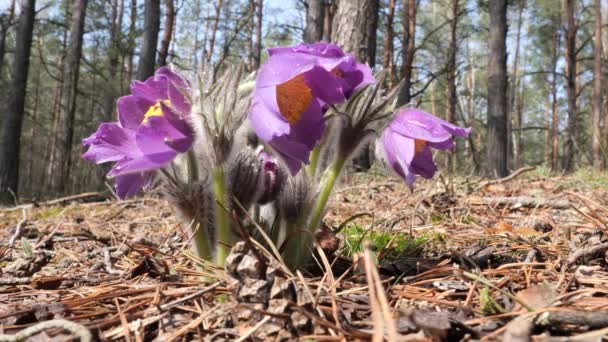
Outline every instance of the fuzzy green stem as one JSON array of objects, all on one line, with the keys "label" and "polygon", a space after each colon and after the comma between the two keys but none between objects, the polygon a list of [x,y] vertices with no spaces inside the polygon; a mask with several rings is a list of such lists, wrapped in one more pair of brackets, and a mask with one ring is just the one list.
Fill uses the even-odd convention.
[{"label": "fuzzy green stem", "polygon": [[312,210],[308,226],[309,231],[314,234],[320,223],[333,188],[336,182],[347,159],[348,158],[342,155],[337,155],[336,158],[325,172],[321,182],[319,195]]},{"label": "fuzzy green stem", "polygon": [[308,173],[310,177],[311,180],[315,180],[314,179],[318,165],[318,161],[320,156],[321,145],[317,145],[312,151],[310,157],[310,162],[308,168]]},{"label": "fuzzy green stem", "polygon": [[188,184],[192,184],[198,181],[199,173],[197,161],[197,159],[194,152],[192,148],[187,152],[188,170]]},{"label": "fuzzy green stem", "polygon": [[210,241],[208,234],[208,230],[198,221],[196,220],[191,223],[191,228],[194,233],[191,241],[192,249],[197,257],[206,260],[211,260],[212,252],[209,245]]},{"label": "fuzzy green stem", "polygon": [[236,241],[236,237],[231,228],[229,213],[227,211],[227,192],[224,171],[221,167],[217,167],[213,172],[213,180],[212,189],[213,187],[214,201],[215,227],[217,232],[216,251],[216,263],[221,266],[225,266],[225,260],[229,253],[232,246]]}]

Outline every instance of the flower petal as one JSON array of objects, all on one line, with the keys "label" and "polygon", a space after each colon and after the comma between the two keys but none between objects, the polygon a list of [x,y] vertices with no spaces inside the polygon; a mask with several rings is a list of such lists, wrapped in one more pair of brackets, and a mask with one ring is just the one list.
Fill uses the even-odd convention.
[{"label": "flower petal", "polygon": [[120,199],[124,199],[133,196],[138,193],[140,189],[144,186],[147,177],[145,173],[138,172],[138,173],[127,174],[116,177],[115,184],[115,188],[116,194]]},{"label": "flower petal", "polygon": [[143,98],[130,95],[124,96],[118,99],[117,103],[118,111],[118,118],[122,126],[129,129],[136,129],[142,122],[145,114],[154,103]]},{"label": "flower petal", "polygon": [[94,134],[82,141],[83,146],[90,148],[82,156],[84,160],[98,164],[113,161],[117,161],[126,158],[133,158],[139,156],[141,153],[135,142],[135,136],[133,131],[121,127],[116,123],[102,123]]}]

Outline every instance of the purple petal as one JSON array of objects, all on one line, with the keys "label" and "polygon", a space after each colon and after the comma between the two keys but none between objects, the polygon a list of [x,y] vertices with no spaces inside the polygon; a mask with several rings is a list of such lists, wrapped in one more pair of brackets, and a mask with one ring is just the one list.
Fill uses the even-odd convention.
[{"label": "purple petal", "polygon": [[102,123],[94,134],[82,141],[83,146],[90,148],[82,155],[83,159],[97,164],[129,158],[137,157],[140,153],[135,141],[135,136],[133,131],[121,127],[116,123]]},{"label": "purple petal", "polygon": [[415,152],[414,157],[410,164],[410,171],[414,174],[419,175],[423,177],[428,179],[432,178],[437,170],[437,167],[433,161],[433,157],[431,149],[427,146],[425,146],[420,150]]},{"label": "purple petal", "polygon": [[439,150],[450,150],[454,149],[455,145],[454,140],[451,136],[450,138],[444,141],[440,142],[430,142],[429,141],[428,146]]},{"label": "purple petal", "polygon": [[117,103],[118,111],[118,117],[121,124],[124,128],[135,129],[140,125],[144,118],[145,114],[154,103],[143,98],[130,95],[124,96],[118,99]]},{"label": "purple petal", "polygon": [[458,127],[421,110],[407,108],[398,113],[390,125],[393,130],[404,136],[429,142],[442,142],[452,137],[453,133],[458,133],[459,136],[468,134],[471,130]]},{"label": "purple petal", "polygon": [[312,91],[312,93],[323,101],[328,104],[334,104],[342,102],[345,100],[345,95],[343,91],[343,86],[341,81],[340,83],[340,78],[330,72],[319,66],[312,67],[312,69],[305,73],[305,77],[306,83]]},{"label": "purple petal", "polygon": [[170,80],[176,87],[181,88],[190,88],[190,86],[186,80],[173,71],[168,67],[164,66],[156,70],[155,75],[155,77],[162,76],[163,76]]},{"label": "purple petal", "polygon": [[139,191],[144,185],[146,181],[146,175],[140,172],[136,173],[128,174],[116,177],[115,184],[115,190],[118,197],[122,199],[133,196],[139,192]]},{"label": "purple petal", "polygon": [[139,156],[138,158],[130,159],[124,159],[117,162],[107,175],[107,176],[111,178],[122,175],[147,171],[156,170],[168,165],[177,154],[173,149],[166,151],[161,151],[157,153],[153,153]]}]

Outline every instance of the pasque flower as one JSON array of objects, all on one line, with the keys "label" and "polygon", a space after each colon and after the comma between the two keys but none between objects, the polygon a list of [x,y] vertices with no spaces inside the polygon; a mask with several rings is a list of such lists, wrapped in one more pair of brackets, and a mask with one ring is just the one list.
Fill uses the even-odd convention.
[{"label": "pasque flower", "polygon": [[251,109],[249,116],[252,128],[260,138],[271,146],[293,174],[298,172],[303,163],[308,163],[310,152],[322,136],[325,126],[323,115],[327,105],[339,103],[351,96],[357,89],[374,82],[370,68],[364,64],[357,63],[353,56],[345,53],[336,45],[325,43],[314,43],[281,48],[268,49],[269,59],[262,67],[257,77]]},{"label": "pasque flower", "polygon": [[131,95],[121,97],[118,101],[118,122],[102,123],[94,134],[82,141],[82,145],[89,148],[83,155],[83,159],[98,164],[108,162],[117,162],[106,176],[116,178],[116,193],[121,198],[134,195],[145,185],[150,182],[153,171],[168,165],[178,154],[185,152],[192,146],[193,134],[189,121],[191,111],[190,90],[189,83],[166,66],[158,69],[154,75],[143,82],[135,81],[131,84]]},{"label": "pasque flower", "polygon": [[417,109],[406,108],[401,110],[382,134],[381,141],[385,156],[388,163],[400,177],[404,178],[408,186],[412,187],[417,175],[426,178],[432,178],[437,169],[433,159],[431,148],[442,150],[449,150],[454,148],[454,136],[464,137],[470,133],[471,128],[462,128],[438,118],[433,115]]}]

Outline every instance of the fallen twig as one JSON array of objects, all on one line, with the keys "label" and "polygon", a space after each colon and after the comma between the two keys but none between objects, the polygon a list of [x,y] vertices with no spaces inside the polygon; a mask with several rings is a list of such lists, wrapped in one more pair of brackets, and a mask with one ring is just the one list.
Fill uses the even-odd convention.
[{"label": "fallen twig", "polygon": [[584,257],[590,256],[594,254],[603,252],[608,251],[608,242],[595,245],[586,247],[582,247],[572,251],[568,257],[567,262],[568,266],[575,264],[578,260]]},{"label": "fallen twig", "polygon": [[81,342],[87,342],[92,341],[92,334],[87,328],[82,325],[62,319],[56,319],[38,323],[25,329],[14,335],[0,335],[0,342],[18,342],[23,341],[45,330],[53,328],[61,328],[79,337]]},{"label": "fallen twig", "polygon": [[513,173],[508,176],[502,178],[491,180],[487,180],[479,183],[477,189],[480,189],[489,185],[501,184],[512,180],[524,173],[527,172],[537,169],[535,167],[531,166],[526,166],[528,167],[523,167],[513,172]]},{"label": "fallen twig", "polygon": [[463,201],[468,205],[477,205],[498,206],[502,207],[509,206],[513,208],[519,208],[523,207],[528,208],[543,207],[557,209],[567,209],[571,207],[571,203],[567,200],[553,200],[523,196],[511,197],[487,197],[471,196]]},{"label": "fallen twig", "polygon": [[22,211],[22,220],[17,223],[14,234],[10,237],[8,245],[9,247],[13,247],[15,240],[20,237],[23,226],[27,223],[27,210],[24,208]]}]

